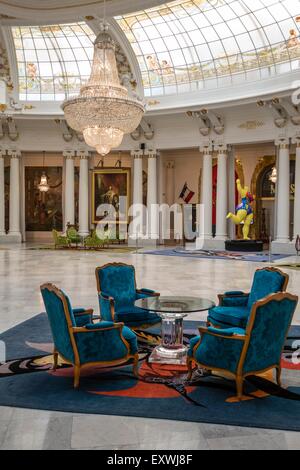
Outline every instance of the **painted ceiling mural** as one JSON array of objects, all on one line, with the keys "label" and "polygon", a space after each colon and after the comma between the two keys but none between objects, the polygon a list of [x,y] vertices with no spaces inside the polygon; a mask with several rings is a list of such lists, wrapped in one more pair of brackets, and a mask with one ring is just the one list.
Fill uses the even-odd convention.
[{"label": "painted ceiling mural", "polygon": [[146,96],[170,94],[228,85],[249,80],[257,80],[292,71],[300,67],[299,2],[294,0],[251,0],[251,2],[240,0],[177,0],[172,2],[132,14],[116,17],[117,21],[129,40],[137,56],[142,73]]}]

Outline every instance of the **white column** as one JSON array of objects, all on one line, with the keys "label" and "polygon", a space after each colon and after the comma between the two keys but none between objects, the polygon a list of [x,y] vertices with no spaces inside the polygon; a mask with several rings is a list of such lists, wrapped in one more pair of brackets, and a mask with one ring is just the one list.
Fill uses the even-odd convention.
[{"label": "white column", "polygon": [[296,158],[295,181],[295,189],[294,210],[294,242],[299,234],[300,236],[300,136],[297,136],[294,140],[293,138],[293,143],[296,144]]},{"label": "white column", "polygon": [[166,188],[166,203],[170,206],[174,205],[175,199],[175,161],[168,161],[166,164],[166,178],[165,182]]},{"label": "white column", "polygon": [[[236,209],[236,163],[235,148],[231,145],[228,150],[228,198],[229,196],[228,205],[228,212],[235,213]],[[231,220],[227,220],[227,231],[231,240],[236,239],[236,227]]]},{"label": "white column", "polygon": [[157,198],[157,151],[155,150],[151,151],[149,150],[147,151],[148,159],[148,168],[147,191],[147,228],[147,232],[148,238],[154,241],[159,239],[159,218]]},{"label": "white column", "polygon": [[290,239],[290,166],[289,141],[286,139],[275,142],[279,146],[277,170],[278,174],[277,190],[278,198],[277,221],[277,236],[276,243],[288,243]]},{"label": "white column", "polygon": [[143,202],[143,153],[142,149],[137,151],[133,151],[132,153],[133,157],[133,171],[134,175],[133,188],[133,204],[142,204]]},{"label": "white column", "polygon": [[4,236],[5,234],[5,190],[4,171],[4,156],[6,152],[0,150],[0,236]]},{"label": "white column", "polygon": [[199,149],[203,154],[202,180],[202,202],[204,214],[203,219],[200,223],[200,232],[204,240],[208,240],[208,241],[212,239],[212,147],[209,145]]},{"label": "white column", "polygon": [[20,229],[20,159],[21,155],[19,151],[8,151],[9,155],[11,156],[10,163],[10,188],[9,211],[9,236],[12,241],[17,242],[21,242],[22,240]]},{"label": "white column", "polygon": [[65,165],[65,209],[64,214],[65,224],[64,231],[69,222],[72,226],[75,222],[75,209],[74,178],[74,159],[75,153],[72,151],[67,151],[63,154],[66,160]]},{"label": "white column", "polygon": [[143,150],[136,150],[131,152],[133,159],[133,197],[131,213],[133,219],[131,223],[130,232],[130,237],[133,239],[137,239],[141,237],[143,232],[143,223],[144,223],[142,210],[143,200]]},{"label": "white column", "polygon": [[217,184],[217,190],[216,213],[216,235],[215,239],[221,242],[225,242],[227,239],[227,222],[226,217],[228,210],[228,191],[227,168],[227,146],[221,146],[218,150],[218,161]]},{"label": "white column", "polygon": [[79,233],[81,236],[85,236],[89,234],[89,152],[83,151],[78,153],[80,160],[79,188]]},{"label": "white column", "polygon": [[175,202],[175,160],[166,161],[165,168],[164,184],[165,190],[165,199],[161,209],[161,229],[162,241],[165,242],[172,240],[174,240],[174,226],[175,218],[170,209]]}]

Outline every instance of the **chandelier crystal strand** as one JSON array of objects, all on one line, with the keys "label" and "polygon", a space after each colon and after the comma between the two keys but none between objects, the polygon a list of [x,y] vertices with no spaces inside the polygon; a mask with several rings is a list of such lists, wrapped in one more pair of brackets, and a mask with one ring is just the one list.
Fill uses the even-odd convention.
[{"label": "chandelier crystal strand", "polygon": [[104,156],[109,153],[111,149],[119,147],[125,134],[133,132],[139,125],[145,110],[143,104],[139,101],[128,96],[128,90],[120,84],[115,53],[115,44],[111,36],[107,33],[108,28],[107,24],[103,24],[100,33],[97,37],[94,44],[94,54],[92,68],[90,77],[86,85],[82,87],[78,97],[66,101],[61,105],[67,121],[71,128],[78,132],[82,132],[86,143],[90,146],[96,149],[98,153]]}]

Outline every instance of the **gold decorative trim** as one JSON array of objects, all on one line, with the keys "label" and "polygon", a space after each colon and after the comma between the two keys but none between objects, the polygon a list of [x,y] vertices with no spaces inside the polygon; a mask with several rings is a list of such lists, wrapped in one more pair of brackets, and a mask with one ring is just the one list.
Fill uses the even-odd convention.
[{"label": "gold decorative trim", "polygon": [[265,122],[261,121],[246,121],[238,126],[238,128],[243,129],[248,131],[251,130],[255,130],[258,128],[265,126]]},{"label": "gold decorative trim", "polygon": [[148,106],[155,106],[161,103],[159,102],[161,101],[155,100],[148,100],[147,103]]}]

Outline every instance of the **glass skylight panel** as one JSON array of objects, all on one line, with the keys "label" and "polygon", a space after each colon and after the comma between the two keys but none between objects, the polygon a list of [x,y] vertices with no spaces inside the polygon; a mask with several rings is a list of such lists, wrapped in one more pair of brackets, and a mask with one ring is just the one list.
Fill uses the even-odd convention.
[{"label": "glass skylight panel", "polygon": [[37,26],[27,27],[13,27],[12,32],[15,46],[19,77],[19,95],[21,100],[47,101],[52,100],[63,101],[66,97],[79,93],[81,87],[89,78],[93,53],[93,43],[95,36],[91,29],[84,23],[75,23],[67,25]]},{"label": "glass skylight panel", "polygon": [[146,96],[151,96],[182,92],[228,85],[245,81],[271,77],[300,67],[300,48],[299,25],[294,18],[300,14],[299,2],[294,0],[221,0],[177,0],[141,12],[115,17],[116,20],[132,45],[141,68]]}]

